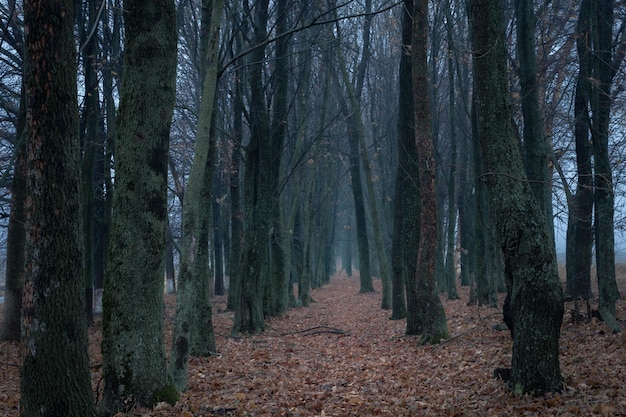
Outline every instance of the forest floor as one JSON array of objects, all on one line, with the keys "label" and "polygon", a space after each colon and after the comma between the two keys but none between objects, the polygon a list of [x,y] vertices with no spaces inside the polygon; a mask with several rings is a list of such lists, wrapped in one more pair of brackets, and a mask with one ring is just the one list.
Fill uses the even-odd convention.
[{"label": "forest floor", "polygon": [[[572,303],[567,303],[561,338],[561,368],[565,385],[563,393],[537,397],[513,395],[502,380],[492,378],[494,368],[510,366],[511,340],[508,331],[495,330],[502,323],[500,310],[487,307],[467,306],[468,288],[460,288],[461,299],[449,301],[442,295],[451,338],[437,345],[419,346],[419,338],[405,336],[405,320],[389,321],[390,312],[380,309],[380,281],[374,281],[377,292],[359,294],[359,278],[339,274],[332,277],[330,285],[311,291],[314,301],[309,307],[290,309],[285,317],[269,319],[264,334],[242,337],[230,337],[232,313],[225,311],[225,297],[213,298],[214,322],[218,351],[217,356],[191,360],[189,371],[189,388],[174,407],[161,403],[152,409],[136,409],[119,416],[384,416],[626,416],[626,334],[610,334],[604,324],[594,319],[577,324],[571,324]],[[19,390],[19,360],[17,344],[2,342],[0,346],[0,416],[18,416]],[[101,395],[100,320],[90,330],[90,350],[94,390],[98,401]],[[169,345],[174,296],[168,295],[166,299],[167,340]],[[620,300],[618,306],[620,324],[626,329],[626,301]],[[620,269],[620,292],[626,294],[626,266]]]}]

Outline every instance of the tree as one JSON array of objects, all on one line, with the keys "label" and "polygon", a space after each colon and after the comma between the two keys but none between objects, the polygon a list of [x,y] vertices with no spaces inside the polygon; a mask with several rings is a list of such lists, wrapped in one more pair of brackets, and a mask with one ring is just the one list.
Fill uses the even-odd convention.
[{"label": "tree", "polygon": [[100,117],[100,100],[97,62],[99,57],[98,50],[98,35],[88,34],[90,29],[97,26],[99,20],[97,2],[89,1],[87,7],[88,18],[86,24],[80,24],[83,66],[86,92],[84,98],[83,119],[81,125],[85,127],[81,133],[81,147],[83,151],[82,162],[82,176],[81,180],[83,201],[83,230],[84,254],[85,258],[84,271],[87,321],[91,326],[93,322],[94,278],[96,267],[96,253],[95,248],[96,238],[95,231],[96,221],[95,217],[96,195],[97,185],[94,180],[97,149],[102,150],[101,144]]},{"label": "tree", "polygon": [[[613,0],[600,0],[592,3],[591,23],[592,43],[592,64],[595,83],[591,93],[592,125],[592,143],[594,162],[594,216],[596,267],[599,295],[599,313],[613,332],[620,332],[621,328],[615,318],[616,312],[615,302],[620,298],[615,277],[614,202],[614,185],[609,150],[609,136],[611,101],[611,86],[620,61],[614,62],[613,51],[613,35],[614,7]],[[617,59],[623,59],[617,54]]]},{"label": "tree", "polygon": [[207,187],[207,177],[212,177],[213,169],[208,168],[213,165],[215,141],[214,131],[212,132],[214,98],[217,81],[217,56],[220,22],[222,14],[223,2],[218,0],[213,1],[205,0],[202,5],[203,13],[203,23],[208,29],[203,36],[207,36],[206,45],[206,50],[203,54],[205,67],[202,93],[196,138],[194,159],[184,199],[183,210],[183,235],[182,252],[179,268],[177,298],[172,347],[169,369],[176,387],[180,390],[187,389],[187,369],[190,352],[206,356],[215,350],[215,343],[212,325],[212,314],[208,291],[208,276],[200,273],[196,264],[202,262],[200,254],[203,236],[202,229],[203,203],[210,199],[203,199],[203,193],[213,194]]},{"label": "tree", "polygon": [[27,141],[24,135],[26,116],[24,94],[22,90],[19,118],[17,130],[18,143],[16,149],[14,173],[11,189],[11,207],[7,238],[7,250],[5,288],[5,297],[3,309],[3,319],[0,340],[19,340],[21,335],[20,322],[25,261],[25,254],[24,250],[26,235],[25,225],[26,215],[24,204],[27,198],[26,167],[26,147]]},{"label": "tree", "polygon": [[414,128],[420,189],[420,210],[416,213],[410,213],[411,216],[419,216],[420,237],[417,256],[415,296],[417,301],[415,314],[422,343],[438,343],[440,339],[448,337],[448,332],[445,313],[435,287],[435,264],[438,232],[436,190],[435,183],[436,169],[433,151],[427,58],[428,0],[416,0],[414,3],[413,26],[411,47],[412,53],[414,112],[415,119]]},{"label": "tree", "polygon": [[485,170],[479,180],[485,182],[489,189],[490,206],[493,212],[499,242],[504,257],[506,278],[511,288],[511,298],[514,326],[511,378],[510,383],[516,394],[560,391],[562,387],[559,360],[559,338],[563,312],[563,298],[553,243],[545,218],[527,182],[519,148],[511,126],[508,101],[508,89],[502,3],[496,0],[472,0],[469,4],[469,17],[473,49],[474,85],[478,133]]},{"label": "tree", "polygon": [[280,36],[287,32],[289,12],[286,0],[277,0],[276,5],[276,33],[281,37],[276,42],[275,60],[276,67],[273,73],[274,98],[272,102],[270,134],[271,138],[271,153],[273,158],[270,169],[270,189],[274,190],[273,203],[270,209],[269,267],[268,280],[266,287],[266,293],[265,310],[269,316],[277,316],[285,313],[288,305],[287,285],[285,271],[285,257],[283,249],[282,226],[282,208],[280,202],[280,185],[282,158],[282,152],[288,131],[289,99],[288,95],[289,79],[289,36]]},{"label": "tree", "polygon": [[578,17],[576,42],[578,57],[578,74],[575,87],[574,108],[574,135],[576,154],[577,181],[575,194],[571,197],[571,201],[568,205],[569,210],[566,249],[567,295],[572,298],[589,300],[591,296],[591,276],[593,237],[592,223],[593,219],[593,180],[592,145],[589,139],[591,126],[589,110],[591,88],[590,19],[590,0],[582,0]]},{"label": "tree", "polygon": [[515,0],[516,14],[516,38],[517,54],[519,62],[518,73],[520,85],[523,119],[523,141],[526,171],[532,189],[540,208],[544,212],[549,231],[553,231],[552,194],[551,189],[551,173],[549,161],[551,151],[549,142],[544,132],[542,113],[539,101],[538,76],[535,54],[535,28],[534,1],[528,0]]},{"label": "tree", "polygon": [[24,3],[26,43],[26,55],[24,75],[28,119],[26,128],[27,149],[26,252],[25,283],[22,306],[23,348],[25,353],[21,375],[20,412],[22,416],[55,416],[82,417],[95,415],[89,367],[87,328],[84,312],[85,304],[83,293],[83,262],[81,228],[80,154],[78,130],[78,113],[73,24],[73,4],[70,0],[45,1],[31,0]]},{"label": "tree", "polygon": [[265,263],[270,226],[269,226],[272,201],[269,186],[271,182],[271,163],[273,159],[271,144],[270,123],[264,96],[263,69],[266,44],[269,0],[264,0],[255,3],[256,10],[254,15],[253,44],[257,46],[250,54],[249,78],[250,82],[250,140],[246,148],[244,180],[244,226],[243,243],[237,281],[237,291],[233,329],[233,333],[260,333],[264,328],[263,302],[264,288],[267,271]]},{"label": "tree", "polygon": [[[26,182],[26,139],[24,135],[26,120],[26,108],[24,86],[24,81],[22,76],[19,94],[19,102],[15,119],[15,160],[13,170],[13,178],[11,184],[11,203],[7,236],[6,270],[2,327],[0,331],[0,340],[10,340],[19,341],[21,334],[21,300],[23,288],[25,259],[25,239],[26,235],[24,203],[27,197]],[[23,43],[23,28],[17,17],[17,13],[12,13],[3,28],[3,38],[17,52],[13,55],[15,67],[21,68],[23,64],[23,48],[18,46]],[[15,11],[15,1],[6,6]]]},{"label": "tree", "polygon": [[[419,241],[419,228],[409,226],[410,212],[418,210],[419,180],[414,169],[417,156],[415,152],[414,113],[412,87],[412,75],[411,52],[413,0],[404,0],[402,11],[402,46],[399,71],[399,79],[398,144],[398,161],[394,194],[393,236],[392,243],[392,268],[393,276],[392,319],[401,319],[407,316],[407,307],[413,310],[414,299],[409,297],[415,293],[413,289],[415,281],[414,274],[416,269],[415,262],[416,258],[411,248],[415,248]],[[407,333],[416,333],[417,329],[411,329],[411,318],[407,317]],[[409,201],[414,204],[414,208],[407,205]],[[407,296],[405,303],[405,284]]]},{"label": "tree", "polygon": [[456,186],[457,182],[456,178],[457,150],[457,123],[455,90],[454,61],[455,52],[454,37],[454,24],[452,20],[451,0],[446,1],[446,27],[448,39],[448,72],[449,112],[450,159],[450,166],[447,178],[448,203],[447,236],[447,244],[445,266],[445,286],[448,295],[448,299],[456,299],[460,298],[457,292],[456,285],[456,242],[455,237],[457,205],[456,204]]},{"label": "tree", "polygon": [[124,67],[116,134],[115,189],[109,255],[103,299],[103,340],[102,344],[104,384],[103,408],[109,413],[130,408],[137,404],[149,405],[157,401],[176,401],[167,377],[163,317],[163,286],[167,217],[167,172],[169,132],[175,97],[176,53],[176,26],[174,3],[168,0],[126,0],[124,4],[125,30]]}]

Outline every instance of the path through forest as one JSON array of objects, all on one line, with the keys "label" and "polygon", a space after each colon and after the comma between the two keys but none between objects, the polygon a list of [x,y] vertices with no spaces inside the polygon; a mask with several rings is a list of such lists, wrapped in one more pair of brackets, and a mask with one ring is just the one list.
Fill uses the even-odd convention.
[{"label": "path through forest", "polygon": [[[214,320],[219,355],[208,359],[191,359],[189,389],[175,407],[160,403],[154,410],[138,409],[120,416],[373,416],[537,416],[626,415],[626,337],[606,333],[604,325],[595,321],[577,325],[570,324],[567,316],[563,326],[561,363],[566,385],[565,393],[536,398],[512,396],[503,382],[492,377],[493,369],[510,365],[511,343],[508,332],[493,330],[502,321],[499,310],[483,307],[467,307],[467,288],[461,289],[462,300],[444,301],[452,338],[434,346],[418,346],[419,338],[404,336],[405,321],[389,321],[390,312],[380,310],[380,293],[359,294],[359,278],[335,275],[328,286],[311,291],[315,301],[310,307],[290,309],[286,317],[269,319],[267,331],[258,336],[230,337],[232,312],[224,312],[225,297],[214,297]],[[16,415],[19,373],[12,364],[18,363],[16,346],[4,342],[0,347],[0,415]],[[100,389],[99,329],[97,325],[90,333],[94,389]],[[167,320],[172,321],[174,296],[167,296]],[[624,301],[620,301],[618,318],[624,318]],[[380,281],[375,281],[376,289],[380,292]]]}]

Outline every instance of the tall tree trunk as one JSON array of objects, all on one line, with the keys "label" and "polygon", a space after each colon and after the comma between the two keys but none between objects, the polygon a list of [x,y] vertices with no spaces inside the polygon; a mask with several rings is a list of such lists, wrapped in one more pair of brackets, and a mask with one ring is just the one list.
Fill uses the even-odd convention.
[{"label": "tall tree trunk", "polygon": [[452,19],[451,4],[450,0],[446,1],[446,24],[448,40],[448,72],[449,106],[450,153],[450,169],[448,175],[448,194],[447,245],[445,267],[445,287],[447,291],[448,299],[459,299],[456,287],[456,223],[457,225],[456,216],[457,211],[456,202],[456,181],[457,144],[456,103],[455,91],[454,62],[454,31]]},{"label": "tall tree trunk", "polygon": [[417,315],[418,329],[422,336],[421,343],[438,343],[441,338],[448,337],[448,333],[445,312],[436,291],[435,284],[435,263],[437,244],[437,204],[435,180],[436,174],[431,126],[431,118],[427,56],[428,0],[416,0],[414,6],[412,42],[413,91],[415,103],[414,111],[415,115],[415,139],[418,158],[417,162],[419,174],[421,210],[411,215],[419,215],[420,237],[418,250],[416,276],[417,302]]},{"label": "tall tree trunk", "polygon": [[240,185],[241,145],[243,137],[243,96],[241,83],[243,71],[239,66],[236,70],[235,90],[233,101],[233,137],[231,155],[231,161],[229,173],[230,218],[231,232],[231,236],[229,252],[230,261],[227,308],[234,311],[237,303],[237,293],[239,286],[238,282],[240,275],[239,269],[243,241],[243,216],[241,204]]},{"label": "tall tree trunk", "polygon": [[[410,320],[407,316],[408,298],[405,302],[405,285],[409,279],[410,287],[414,281],[415,264],[416,256],[413,256],[414,245],[406,245],[410,241],[408,236],[418,234],[420,229],[407,227],[407,218],[413,217],[408,210],[407,201],[410,198],[417,203],[419,192],[417,185],[418,178],[411,175],[414,171],[412,167],[416,159],[415,150],[414,113],[412,89],[412,75],[411,52],[413,0],[404,0],[402,12],[402,53],[400,58],[399,79],[398,141],[398,162],[394,195],[393,235],[392,244],[392,263],[393,283],[392,312],[391,319],[397,320],[407,317],[407,331]],[[419,237],[413,240],[417,245]]]},{"label": "tall tree trunk", "polygon": [[560,391],[562,387],[559,359],[559,342],[560,328],[563,316],[563,300],[553,242],[545,218],[527,181],[518,144],[512,130],[508,100],[508,87],[502,3],[497,0],[472,0],[469,5],[469,14],[473,51],[475,98],[479,137],[486,172],[479,179],[487,184],[499,240],[504,257],[506,277],[511,287],[511,298],[514,326],[511,379],[511,386],[516,394]]},{"label": "tall tree trunk", "polygon": [[549,232],[553,234],[554,228],[552,206],[551,171],[549,162],[551,147],[544,129],[542,111],[540,107],[537,68],[535,56],[535,31],[534,0],[515,0],[516,16],[516,42],[519,65],[518,72],[520,83],[520,88],[523,118],[523,143],[526,172],[532,189],[540,208],[544,213]]},{"label": "tall tree trunk", "polygon": [[589,109],[590,100],[591,58],[590,20],[591,6],[591,0],[582,0],[579,13],[577,27],[577,49],[579,60],[579,70],[575,90],[574,108],[575,124],[574,129],[576,152],[577,178],[576,190],[569,208],[568,224],[566,244],[567,295],[572,298],[589,300],[591,296],[591,276],[593,237],[592,223],[593,213],[593,186],[592,145],[589,139],[591,124]]},{"label": "tall tree trunk", "polygon": [[164,321],[163,286],[167,217],[167,163],[169,134],[175,98],[176,54],[176,26],[174,3],[169,0],[125,0],[125,63],[122,81],[116,140],[116,175],[110,250],[103,299],[103,340],[102,344],[104,385],[103,408],[110,413],[130,408],[137,404],[148,405],[164,400],[175,401],[175,395],[165,398],[173,389],[168,381],[164,337]]},{"label": "tall tree trunk", "polygon": [[617,69],[613,65],[612,43],[614,14],[614,7],[613,0],[599,0],[594,3],[594,13],[592,13],[593,53],[594,78],[597,82],[592,91],[592,138],[594,161],[594,223],[596,250],[596,269],[599,291],[599,312],[605,322],[613,332],[621,332],[621,327],[616,319],[616,302],[619,296],[615,275],[614,230],[614,194],[612,174],[609,153],[609,134],[612,80]]},{"label": "tall tree trunk", "polygon": [[253,44],[257,47],[250,55],[249,77],[251,90],[250,99],[250,141],[246,148],[244,180],[244,236],[239,273],[235,312],[232,333],[260,333],[264,330],[263,298],[266,281],[266,264],[268,249],[269,223],[272,203],[270,186],[272,157],[270,122],[264,95],[263,66],[265,59],[265,42],[267,30],[269,0],[262,0],[255,3]]},{"label": "tall tree trunk", "polygon": [[88,32],[90,28],[97,24],[98,18],[98,8],[96,2],[90,1],[88,5],[88,18],[87,25],[81,25],[83,34],[80,42],[85,42],[82,55],[83,62],[86,92],[84,102],[83,124],[86,129],[80,133],[83,153],[82,162],[83,229],[84,254],[85,258],[84,272],[87,322],[93,324],[94,279],[95,265],[96,260],[95,255],[95,208],[96,200],[95,167],[97,146],[101,143],[100,120],[100,101],[97,63],[99,58],[97,36],[89,36]]},{"label": "tall tree trunk", "polygon": [[22,301],[23,359],[21,374],[20,416],[51,416],[83,417],[95,415],[89,367],[87,326],[85,312],[81,223],[80,155],[72,1],[29,0],[24,2],[24,21],[26,29],[24,79],[28,115],[27,136],[27,160],[26,243],[25,287]]},{"label": "tall tree trunk", "polygon": [[222,0],[204,0],[202,6],[202,24],[209,29],[202,32],[209,38],[206,42],[206,50],[203,54],[204,77],[196,137],[194,158],[186,190],[184,194],[182,252],[179,267],[176,309],[174,321],[173,340],[169,368],[172,379],[177,389],[184,391],[187,387],[187,368],[190,354],[205,356],[215,351],[215,342],[213,333],[211,305],[209,298],[209,278],[207,273],[209,228],[207,222],[206,207],[210,207],[212,182],[215,133],[212,128],[214,121],[213,113],[217,80],[217,56],[219,33],[223,4]]},{"label": "tall tree trunk", "polygon": [[[280,184],[282,151],[287,133],[288,114],[289,58],[289,37],[283,36],[276,40],[276,48],[275,57],[276,67],[273,75],[274,95],[272,112],[271,137],[272,160],[271,165],[271,189],[273,193],[274,203],[271,208],[271,222],[269,247],[270,255],[270,273],[268,278],[267,293],[268,304],[267,309],[269,316],[277,316],[285,313],[288,305],[287,286],[285,271],[285,255],[283,250],[282,223],[282,213],[281,196],[279,192]],[[286,0],[278,0],[276,4],[276,33],[279,37],[287,32],[289,11]]]},{"label": "tall tree trunk", "polygon": [[11,205],[8,229],[7,242],[5,286],[2,327],[0,334],[0,340],[18,341],[21,336],[21,310],[25,263],[25,246],[26,232],[25,228],[26,214],[24,205],[27,197],[27,157],[26,153],[27,141],[25,134],[26,113],[25,92],[22,84],[16,136],[18,141],[15,151],[15,164],[11,189]]}]

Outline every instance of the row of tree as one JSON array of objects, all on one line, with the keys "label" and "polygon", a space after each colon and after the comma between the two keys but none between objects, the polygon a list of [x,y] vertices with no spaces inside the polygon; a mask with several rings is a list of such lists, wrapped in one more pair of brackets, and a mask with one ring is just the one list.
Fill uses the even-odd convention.
[{"label": "row of tree", "polygon": [[[611,118],[612,103],[622,100],[620,86],[612,88],[625,53],[623,15],[615,19],[612,0],[540,4],[520,0],[506,8],[496,0],[472,0],[467,4],[405,0],[401,3],[291,3],[286,0],[224,4],[221,0],[185,1],[39,1],[24,1],[23,17],[16,1],[3,2],[3,69],[6,75],[2,110],[10,124],[2,138],[7,145],[5,175],[11,182],[11,206],[7,242],[7,280],[3,337],[24,340],[22,415],[93,415],[86,346],[86,322],[92,321],[94,293],[103,292],[104,411],[110,412],[173,398],[186,387],[189,356],[209,356],[215,349],[209,295],[228,291],[228,304],[234,311],[233,333],[263,332],[265,319],[311,301],[309,290],[328,281],[340,253],[347,273],[357,261],[363,293],[373,290],[372,275],[382,279],[381,308],[390,309],[392,319],[407,319],[407,334],[422,334],[422,342],[436,342],[448,334],[439,291],[456,298],[456,264],[460,253],[461,283],[472,286],[472,303],[497,305],[497,291],[508,290],[514,318],[512,384],[517,392],[559,391],[561,384],[557,347],[564,306],[554,244],[553,195],[564,196],[568,213],[567,296],[589,300],[592,245],[595,238],[601,314],[613,331],[620,331],[615,315],[614,202],[619,164],[619,111]],[[178,297],[169,366],[164,344],[163,277],[165,271]],[[72,361],[70,386],[57,383],[67,361]]]}]

